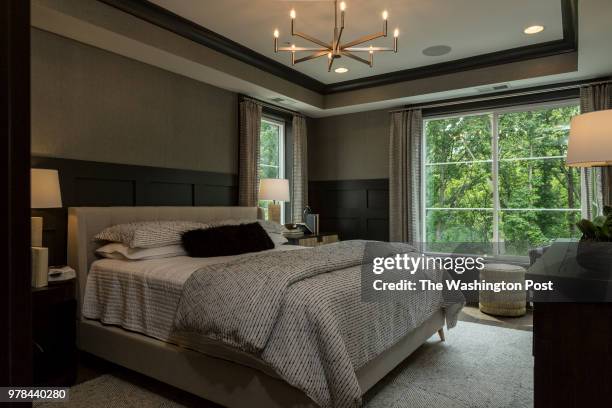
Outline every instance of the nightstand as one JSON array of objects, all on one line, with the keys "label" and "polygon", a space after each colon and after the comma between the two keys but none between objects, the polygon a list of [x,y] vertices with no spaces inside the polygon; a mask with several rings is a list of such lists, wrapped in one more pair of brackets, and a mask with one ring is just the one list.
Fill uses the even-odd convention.
[{"label": "nightstand", "polygon": [[309,247],[313,247],[336,242],[340,241],[337,233],[320,233],[318,234],[305,234],[298,236],[285,236],[288,240],[287,245],[296,245]]},{"label": "nightstand", "polygon": [[48,287],[32,288],[32,303],[34,384],[42,386],[68,386],[75,383],[77,363],[76,356],[76,279],[71,280],[49,283]]}]

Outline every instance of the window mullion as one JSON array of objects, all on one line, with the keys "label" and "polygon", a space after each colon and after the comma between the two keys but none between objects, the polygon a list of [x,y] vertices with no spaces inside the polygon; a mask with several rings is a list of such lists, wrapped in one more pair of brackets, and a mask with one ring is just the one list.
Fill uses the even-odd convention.
[{"label": "window mullion", "polygon": [[498,149],[499,131],[498,127],[499,123],[499,114],[495,111],[492,116],[491,131],[492,129],[492,177],[493,199],[493,239],[495,255],[500,255],[499,217],[499,210],[500,206],[499,201],[499,183],[498,176],[499,164]]}]

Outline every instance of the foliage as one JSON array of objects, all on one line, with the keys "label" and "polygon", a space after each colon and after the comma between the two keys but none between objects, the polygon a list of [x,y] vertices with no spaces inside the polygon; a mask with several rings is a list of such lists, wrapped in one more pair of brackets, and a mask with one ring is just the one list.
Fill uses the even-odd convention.
[{"label": "foliage", "polygon": [[608,206],[604,206],[603,215],[595,217],[594,221],[583,219],[576,224],[583,234],[581,240],[584,241],[612,242],[612,207]]},{"label": "foliage", "polygon": [[[280,131],[279,126],[273,123],[265,121],[261,121],[260,140],[260,148],[259,171],[259,175],[260,179],[267,178],[278,178],[281,176],[280,171]],[[259,207],[264,209],[265,216],[267,219],[267,209],[269,201],[265,200],[259,200]]]},{"label": "foliage", "polygon": [[[526,255],[528,248],[546,243],[556,238],[577,236],[576,222],[580,211],[580,185],[579,170],[565,166],[565,159],[570,118],[579,113],[577,105],[525,111],[500,113],[498,117],[498,138],[493,137],[492,114],[486,114],[431,120],[426,123],[426,242],[492,242],[494,217],[498,217],[499,241],[504,243],[502,251],[508,254]],[[494,211],[494,170],[497,174],[498,213]],[[495,144],[497,148],[498,166],[494,169],[493,151]]]}]

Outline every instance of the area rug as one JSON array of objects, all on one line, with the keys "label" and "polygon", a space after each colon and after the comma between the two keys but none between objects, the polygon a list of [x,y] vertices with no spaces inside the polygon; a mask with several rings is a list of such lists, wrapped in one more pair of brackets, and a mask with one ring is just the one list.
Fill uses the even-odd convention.
[{"label": "area rug", "polygon": [[[368,408],[460,408],[467,407],[508,408],[533,407],[533,383],[532,332],[522,331],[460,321],[455,329],[446,332],[446,342],[441,342],[437,336],[433,337],[364,396],[364,406]],[[124,407],[181,408],[186,406],[167,395],[163,396],[133,383],[126,379],[107,374],[70,388],[70,403],[38,403],[34,405],[39,408],[71,407],[78,408]],[[204,400],[200,406],[210,406]]]}]

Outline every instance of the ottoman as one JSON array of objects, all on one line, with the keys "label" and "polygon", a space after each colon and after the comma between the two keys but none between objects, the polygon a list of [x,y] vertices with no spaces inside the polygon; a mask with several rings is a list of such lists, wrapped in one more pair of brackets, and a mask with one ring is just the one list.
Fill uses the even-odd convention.
[{"label": "ottoman", "polygon": [[526,314],[526,291],[524,290],[525,280],[525,269],[520,266],[508,264],[485,264],[484,268],[480,272],[480,280],[492,283],[498,282],[517,283],[521,283],[522,290],[503,290],[499,292],[495,292],[492,290],[483,290],[479,291],[479,308],[482,312],[493,315],[517,317]]}]

